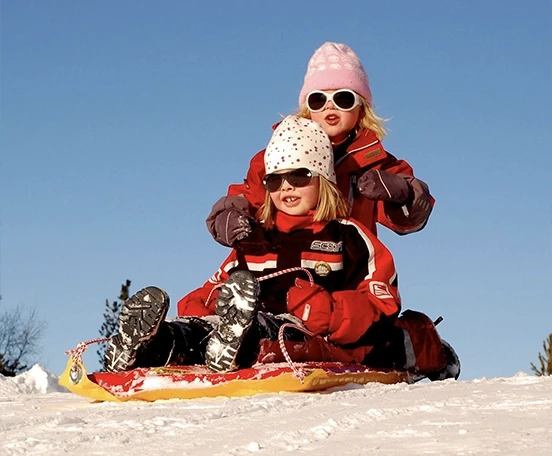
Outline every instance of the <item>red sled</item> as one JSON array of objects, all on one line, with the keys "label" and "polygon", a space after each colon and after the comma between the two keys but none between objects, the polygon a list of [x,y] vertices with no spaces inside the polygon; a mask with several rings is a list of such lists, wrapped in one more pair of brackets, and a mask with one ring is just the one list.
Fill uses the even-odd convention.
[{"label": "red sled", "polygon": [[171,367],[140,368],[118,373],[107,373],[103,372],[88,374],[79,357],[71,356],[65,370],[59,379],[59,383],[74,393],[94,400],[122,402],[134,400],[149,401],[224,396],[228,397],[247,396],[264,393],[295,392],[312,392],[321,391],[350,384],[365,384],[373,382],[392,384],[403,382],[412,383],[417,380],[414,376],[404,371],[375,369],[360,365],[334,362],[317,362],[295,363],[295,371],[286,363],[274,363],[262,364],[228,373],[213,373],[202,365]]},{"label": "red sled", "polygon": [[[284,348],[276,341],[262,340],[257,361],[253,366],[226,373],[214,373],[204,365],[139,368],[117,373],[100,372],[87,374],[81,355],[89,344],[101,341],[100,339],[79,344],[77,348],[67,353],[72,353],[65,370],[59,380],[60,384],[76,394],[96,400],[121,402],[133,400],[151,401],[169,399],[185,399],[222,396],[230,397],[247,396],[264,393],[295,392],[314,392],[347,385],[374,383],[393,384],[402,382],[413,383],[422,380],[424,376],[401,370],[368,367],[358,363],[363,356],[362,352],[347,351],[318,337],[314,337],[303,343],[283,341]],[[435,360],[434,364],[423,363],[425,371],[435,370],[445,364],[444,353],[434,357],[429,349],[438,346],[442,352],[442,345],[431,321],[426,317],[422,324],[431,324],[432,332],[422,331],[423,335],[428,333],[433,339],[427,337],[414,345],[425,349],[418,351],[417,360]],[[421,321],[414,312],[405,312],[404,316],[415,322]],[[284,362],[284,351],[288,356],[288,363]]]}]

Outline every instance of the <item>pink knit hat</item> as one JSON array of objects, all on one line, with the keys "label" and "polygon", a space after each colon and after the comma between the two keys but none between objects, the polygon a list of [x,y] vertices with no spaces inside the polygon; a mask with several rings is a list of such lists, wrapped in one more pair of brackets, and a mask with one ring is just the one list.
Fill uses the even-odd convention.
[{"label": "pink knit hat", "polygon": [[365,99],[371,104],[372,98],[367,74],[361,62],[353,50],[348,46],[344,44],[332,42],[327,42],[315,51],[308,64],[307,72],[304,79],[304,83],[299,96],[299,105],[305,103],[306,97],[312,90],[333,90],[346,88],[354,91]]},{"label": "pink knit hat", "polygon": [[330,139],[322,127],[312,120],[290,115],[285,118],[275,130],[265,151],[264,158],[266,175],[279,170],[306,168],[319,174],[335,184],[336,177],[333,160],[333,151]]}]

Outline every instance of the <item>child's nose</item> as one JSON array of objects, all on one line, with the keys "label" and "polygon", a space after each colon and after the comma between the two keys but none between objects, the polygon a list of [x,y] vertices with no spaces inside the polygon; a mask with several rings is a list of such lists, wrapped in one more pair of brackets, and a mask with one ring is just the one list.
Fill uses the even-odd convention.
[{"label": "child's nose", "polygon": [[281,189],[282,191],[287,190],[289,190],[293,188],[293,187],[285,178],[282,183]]}]

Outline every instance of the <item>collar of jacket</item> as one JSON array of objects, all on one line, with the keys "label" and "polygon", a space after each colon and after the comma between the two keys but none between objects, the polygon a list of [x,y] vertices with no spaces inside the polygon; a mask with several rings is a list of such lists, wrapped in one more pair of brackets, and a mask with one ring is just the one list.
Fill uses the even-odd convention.
[{"label": "collar of jacket", "polygon": [[305,229],[309,229],[313,230],[313,233],[317,233],[323,230],[327,223],[328,222],[313,222],[314,210],[311,210],[305,215],[300,216],[287,214],[281,211],[276,211],[275,218],[275,226],[280,232],[289,233],[296,230]]},{"label": "collar of jacket", "polygon": [[354,140],[347,148],[347,154],[337,161],[335,166],[346,172],[356,170],[369,166],[386,158],[388,155],[381,142],[371,130],[362,129]]}]

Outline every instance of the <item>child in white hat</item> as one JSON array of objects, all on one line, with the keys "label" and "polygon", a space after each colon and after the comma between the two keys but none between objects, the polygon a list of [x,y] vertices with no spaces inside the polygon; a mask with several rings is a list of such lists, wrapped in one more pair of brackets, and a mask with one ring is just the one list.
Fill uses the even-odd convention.
[{"label": "child in white hat", "polygon": [[[164,296],[158,291],[149,293],[150,303],[143,300],[123,308],[118,339],[108,347],[109,370],[120,370],[169,363],[191,364],[202,358],[212,371],[225,372],[252,365],[257,362],[279,361],[274,345],[282,324],[293,322],[298,329],[289,333],[295,351],[292,357],[300,360],[353,362],[408,370],[434,377],[458,377],[460,364],[446,362],[455,353],[449,345],[441,341],[431,320],[418,312],[407,311],[400,318],[401,305],[397,278],[392,255],[370,230],[347,216],[348,204],[337,187],[330,139],[321,126],[311,120],[289,115],[276,128],[264,155],[264,201],[250,235],[238,243],[213,277],[201,287],[182,298],[178,304],[179,321],[163,322],[168,307],[168,296],[158,301],[150,296]],[[150,311],[147,326],[128,317],[134,308]],[[206,323],[211,315],[219,316],[218,324]]]}]

